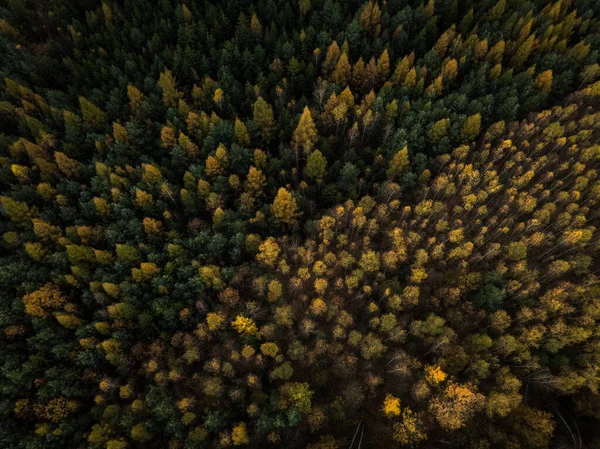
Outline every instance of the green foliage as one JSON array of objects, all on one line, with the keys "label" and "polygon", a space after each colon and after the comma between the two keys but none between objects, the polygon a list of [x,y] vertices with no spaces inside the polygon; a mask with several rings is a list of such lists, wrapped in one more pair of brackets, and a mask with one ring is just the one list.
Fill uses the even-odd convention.
[{"label": "green foliage", "polygon": [[0,440],[2,448],[140,448],[277,447],[329,449],[351,446],[371,447],[534,448],[593,446],[598,426],[600,288],[598,201],[600,40],[597,4],[588,0],[543,2],[375,1],[160,2],[70,1],[29,2],[10,0],[0,7],[1,89],[0,96],[0,297],[1,367]]}]

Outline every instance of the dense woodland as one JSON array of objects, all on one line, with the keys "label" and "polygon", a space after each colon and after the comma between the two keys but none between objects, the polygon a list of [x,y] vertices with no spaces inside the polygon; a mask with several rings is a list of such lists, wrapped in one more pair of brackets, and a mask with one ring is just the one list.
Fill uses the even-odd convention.
[{"label": "dense woodland", "polygon": [[0,9],[0,448],[180,449],[241,447],[306,449],[377,448],[600,448],[600,5],[596,0],[345,0],[196,1],[192,0],[5,0]]}]

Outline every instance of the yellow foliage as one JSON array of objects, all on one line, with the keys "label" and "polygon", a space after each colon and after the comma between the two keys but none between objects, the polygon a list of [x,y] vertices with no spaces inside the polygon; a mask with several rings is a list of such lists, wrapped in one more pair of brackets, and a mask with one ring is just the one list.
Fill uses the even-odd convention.
[{"label": "yellow foliage", "polygon": [[157,235],[161,233],[162,231],[162,223],[159,221],[155,219],[149,217],[145,217],[143,221],[143,224],[145,232],[150,235]]},{"label": "yellow foliage", "polygon": [[315,315],[319,316],[326,312],[327,310],[327,306],[323,299],[321,298],[315,298],[311,303],[310,308],[311,312]]},{"label": "yellow foliage", "polygon": [[245,317],[241,315],[238,315],[235,320],[231,324],[239,334],[244,335],[259,336],[258,329],[255,322],[250,318]]},{"label": "yellow foliage", "polygon": [[50,316],[49,310],[56,310],[62,307],[66,302],[66,300],[58,286],[48,283],[39,289],[23,297],[23,302],[25,306],[25,312],[30,315],[35,317],[46,318]]},{"label": "yellow foliage", "polygon": [[262,354],[266,355],[267,356],[274,357],[278,354],[279,350],[278,346],[275,343],[269,342],[265,343],[263,343],[260,348]]},{"label": "yellow foliage", "polygon": [[274,266],[276,262],[280,252],[280,248],[273,237],[268,237],[264,242],[259,245],[259,253],[256,255],[256,259],[261,262],[267,266]]},{"label": "yellow foliage", "polygon": [[439,366],[435,366],[427,365],[425,368],[425,378],[428,383],[432,385],[436,385],[442,382],[447,378],[447,374],[444,371],[443,372]]},{"label": "yellow foliage", "polygon": [[271,207],[271,211],[279,222],[290,225],[296,222],[296,218],[299,214],[297,211],[297,206],[296,201],[290,192],[283,187],[279,189],[277,194]]},{"label": "yellow foliage", "polygon": [[426,439],[427,438],[426,434],[422,431],[423,425],[421,421],[411,409],[405,408],[402,413],[402,421],[399,423],[394,425],[394,432],[393,436],[394,440],[404,445],[409,445],[413,446]]},{"label": "yellow foliage", "polygon": [[206,317],[207,324],[210,330],[213,331],[219,329],[224,321],[224,317],[220,314],[211,312],[207,314],[207,319]]},{"label": "yellow foliage", "polygon": [[248,444],[249,440],[247,434],[246,425],[245,423],[241,423],[233,428],[232,433],[232,441],[234,445],[241,445]]},{"label": "yellow foliage", "polygon": [[400,399],[392,395],[387,394],[384,400],[383,406],[383,410],[385,414],[388,418],[392,418],[400,415],[401,410],[400,405]]}]

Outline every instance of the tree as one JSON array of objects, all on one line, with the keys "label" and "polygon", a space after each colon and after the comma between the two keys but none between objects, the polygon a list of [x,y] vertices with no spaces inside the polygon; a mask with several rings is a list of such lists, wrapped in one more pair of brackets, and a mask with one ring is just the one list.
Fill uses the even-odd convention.
[{"label": "tree", "polygon": [[282,187],[278,191],[271,208],[272,213],[280,223],[291,225],[295,223],[299,213],[297,210],[297,206],[296,201],[289,191]]},{"label": "tree", "polygon": [[484,406],[485,400],[483,395],[472,390],[470,386],[451,383],[446,387],[441,397],[436,397],[430,404],[430,409],[442,427],[447,430],[456,430],[465,426],[468,420],[478,411]]},{"label": "tree", "polygon": [[293,405],[299,409],[303,413],[309,413],[311,409],[311,399],[314,393],[310,388],[309,383],[302,383],[294,382],[289,385],[288,392],[291,401]]},{"label": "tree", "polygon": [[237,118],[235,118],[234,132],[236,143],[242,146],[246,146],[250,145],[250,137],[248,133],[247,129],[243,122]]},{"label": "tree", "polygon": [[141,106],[144,97],[141,91],[134,86],[128,84],[127,89],[127,93],[129,100],[130,107],[132,111],[138,111]]},{"label": "tree", "polygon": [[316,150],[310,154],[307,160],[306,169],[306,173],[311,179],[315,179],[319,182],[321,181],[326,172],[327,161],[320,151]]},{"label": "tree", "polygon": [[247,435],[246,424],[244,423],[240,423],[233,428],[232,433],[232,441],[234,445],[241,445],[248,444],[249,440]]},{"label": "tree", "polygon": [[177,107],[179,100],[183,97],[182,93],[177,90],[176,82],[171,72],[166,68],[165,71],[160,74],[158,85],[162,91],[162,96],[163,104],[168,107]]},{"label": "tree", "polygon": [[258,18],[254,12],[251,17],[250,27],[252,32],[256,38],[256,39],[260,39],[262,36],[262,26]]},{"label": "tree", "polygon": [[56,151],[54,155],[55,160],[58,167],[61,172],[68,177],[77,177],[79,174],[79,164],[76,160],[69,158],[66,154]]},{"label": "tree", "polygon": [[82,96],[79,96],[80,107],[81,109],[83,120],[91,124],[96,128],[100,128],[104,126],[108,120],[107,115],[98,107]]},{"label": "tree", "polygon": [[552,86],[553,74],[552,70],[550,69],[540,73],[536,78],[534,84],[535,88],[544,92],[547,94],[550,94]]},{"label": "tree", "polygon": [[417,76],[415,68],[411,68],[408,72],[403,82],[404,86],[410,89],[414,89],[417,84]]},{"label": "tree", "polygon": [[328,47],[324,63],[323,64],[323,69],[326,74],[332,71],[336,65],[341,54],[339,47],[335,39]]},{"label": "tree", "polygon": [[446,136],[448,132],[450,125],[450,119],[448,118],[437,120],[427,132],[427,136],[431,142],[436,143],[440,141],[442,137]]},{"label": "tree", "polygon": [[390,162],[389,167],[386,172],[388,178],[393,179],[401,175],[409,165],[408,149],[405,145],[405,147],[398,151],[394,156]]},{"label": "tree", "polygon": [[387,80],[390,72],[390,60],[387,48],[385,49],[380,56],[377,61],[377,72],[379,81],[382,83]]},{"label": "tree", "polygon": [[255,256],[258,261],[263,263],[267,266],[274,266],[280,253],[280,248],[279,246],[273,237],[268,237],[264,242],[259,245],[259,253]]},{"label": "tree", "polygon": [[267,144],[271,140],[276,124],[271,106],[261,97],[259,97],[254,104],[253,111],[253,116],[254,120],[257,124],[261,130],[263,139]]},{"label": "tree", "polygon": [[529,57],[533,49],[535,41],[535,36],[536,35],[532,34],[522,43],[516,52],[513,56],[510,61],[510,65],[516,68],[522,67]]},{"label": "tree", "polygon": [[350,80],[351,74],[351,66],[348,60],[348,57],[346,53],[342,53],[336,64],[335,69],[332,74],[332,78],[335,83],[343,87],[347,85]]},{"label": "tree", "polygon": [[50,317],[50,312],[53,311],[58,310],[64,306],[66,302],[66,300],[59,287],[50,283],[48,283],[39,289],[23,297],[23,303],[25,307],[25,311],[28,315],[36,317],[45,318]]},{"label": "tree", "polygon": [[359,16],[359,23],[373,38],[377,38],[381,30],[380,17],[381,19],[381,11],[379,5],[375,2],[369,1],[363,8]]},{"label": "tree", "polygon": [[461,130],[460,136],[462,141],[466,143],[470,143],[478,136],[480,132],[481,122],[481,115],[479,112],[468,117],[465,122]]},{"label": "tree", "polygon": [[262,171],[251,165],[245,183],[245,189],[253,195],[259,195],[261,194],[266,183],[266,177]]},{"label": "tree", "polygon": [[427,436],[424,432],[424,425],[416,414],[409,408],[405,407],[402,412],[402,419],[400,423],[394,425],[393,439],[403,445],[415,445],[427,438]]},{"label": "tree", "polygon": [[231,324],[238,333],[242,335],[258,336],[258,329],[254,321],[250,318],[245,317],[239,314],[234,321],[233,320]]},{"label": "tree", "polygon": [[486,18],[490,21],[496,21],[500,19],[504,13],[506,6],[506,0],[498,0],[498,2],[493,6],[492,6],[488,12],[488,17]]},{"label": "tree", "polygon": [[389,418],[392,418],[400,415],[401,410],[400,407],[400,399],[394,396],[387,394],[384,400],[383,407],[384,414]]},{"label": "tree", "polygon": [[316,143],[318,138],[318,134],[309,108],[305,106],[299,122],[294,132],[292,139],[292,147],[296,149],[302,148],[307,155],[310,154]]}]

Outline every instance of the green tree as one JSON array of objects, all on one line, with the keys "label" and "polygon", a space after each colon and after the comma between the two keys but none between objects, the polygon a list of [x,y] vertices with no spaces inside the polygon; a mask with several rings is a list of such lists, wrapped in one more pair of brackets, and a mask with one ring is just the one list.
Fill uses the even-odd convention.
[{"label": "green tree", "polygon": [[325,174],[326,173],[327,161],[326,159],[318,149],[310,154],[307,160],[306,169],[306,174],[312,179],[314,179],[320,182]]}]

